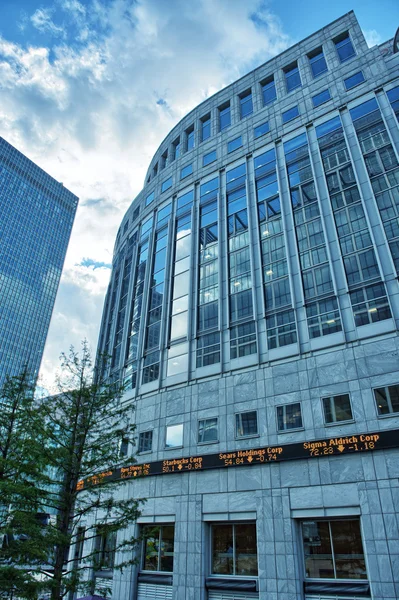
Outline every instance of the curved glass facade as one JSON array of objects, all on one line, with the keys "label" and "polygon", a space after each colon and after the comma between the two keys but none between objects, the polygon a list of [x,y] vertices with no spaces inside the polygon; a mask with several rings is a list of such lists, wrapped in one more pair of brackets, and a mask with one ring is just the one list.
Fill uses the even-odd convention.
[{"label": "curved glass facade", "polygon": [[[147,173],[145,186],[125,215],[116,241],[112,275],[105,305],[99,348],[113,358],[102,365],[110,378],[125,382],[124,402],[135,401],[131,419],[137,424],[138,464],[125,494],[148,498],[134,533],[146,532],[156,523],[150,554],[144,542],[131,580],[114,575],[114,597],[261,600],[391,598],[397,597],[396,549],[390,541],[398,539],[399,356],[399,191],[399,54],[389,54],[387,45],[369,49],[353,13],[349,13],[205,101],[178,124],[157,150]],[[162,561],[162,547],[169,560]]]}]

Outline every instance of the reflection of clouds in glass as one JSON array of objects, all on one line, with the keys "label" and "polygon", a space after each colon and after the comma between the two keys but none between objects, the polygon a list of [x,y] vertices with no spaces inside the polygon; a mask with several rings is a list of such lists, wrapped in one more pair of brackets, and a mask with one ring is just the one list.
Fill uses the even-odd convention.
[{"label": "reflection of clouds in glass", "polygon": [[177,424],[179,425],[167,426],[166,433],[166,447],[177,447],[183,445],[183,424]]},{"label": "reflection of clouds in glass", "polygon": [[185,313],[174,315],[172,318],[171,335],[171,339],[176,339],[187,336],[188,322],[188,312],[183,312]]},{"label": "reflection of clouds in glass", "polygon": [[188,343],[183,343],[172,347],[169,351],[168,356],[168,366],[167,375],[169,376],[178,374],[187,371],[188,367]]},{"label": "reflection of clouds in glass", "polygon": [[[191,234],[191,225],[189,224],[187,224],[187,228],[182,230],[178,231],[176,235],[176,239],[179,240],[188,235]],[[190,238],[188,238],[188,243],[191,243],[189,242]]]}]

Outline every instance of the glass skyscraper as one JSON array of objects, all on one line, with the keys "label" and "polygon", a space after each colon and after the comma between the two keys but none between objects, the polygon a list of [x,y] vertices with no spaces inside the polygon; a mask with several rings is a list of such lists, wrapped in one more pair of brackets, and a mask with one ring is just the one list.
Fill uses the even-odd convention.
[{"label": "glass skyscraper", "polygon": [[7,375],[17,375],[26,365],[33,378],[37,377],[44,349],[47,334],[64,261],[78,202],[78,198],[6,141],[0,137],[0,386]]}]

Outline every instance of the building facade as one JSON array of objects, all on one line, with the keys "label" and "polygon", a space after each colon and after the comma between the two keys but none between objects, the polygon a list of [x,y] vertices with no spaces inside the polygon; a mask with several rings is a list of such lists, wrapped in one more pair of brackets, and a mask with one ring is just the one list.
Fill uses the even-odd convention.
[{"label": "building facade", "polygon": [[12,376],[20,374],[26,366],[33,377],[37,378],[64,261],[78,202],[78,198],[36,165],[0,136],[0,387],[7,375]]},{"label": "building facade", "polygon": [[126,495],[148,498],[135,531],[147,534],[134,569],[120,574],[111,570],[95,574],[98,591],[105,580],[112,581],[114,599],[273,600],[358,598],[389,599],[399,598],[399,162],[399,54],[394,54],[392,41],[369,49],[352,11],[214,95],[186,116],[163,141],[150,164],[144,188],[124,216],[116,241],[111,279],[105,303],[98,350],[112,357],[97,366],[113,380],[124,380],[126,390],[123,401],[136,404],[132,416],[137,426],[138,465],[112,475],[127,478]]}]

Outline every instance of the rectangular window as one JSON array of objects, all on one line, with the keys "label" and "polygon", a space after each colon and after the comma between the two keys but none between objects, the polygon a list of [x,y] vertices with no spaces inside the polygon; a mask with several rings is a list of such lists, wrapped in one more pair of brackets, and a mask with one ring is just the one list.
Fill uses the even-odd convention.
[{"label": "rectangular window", "polygon": [[318,77],[318,76],[327,71],[327,64],[323,52],[324,51],[320,48],[307,55],[308,57],[312,72],[314,78]]},{"label": "rectangular window", "polygon": [[313,106],[316,107],[326,102],[332,98],[328,89],[327,89],[312,97]]},{"label": "rectangular window", "polygon": [[167,150],[162,154],[160,164],[160,169],[162,170],[166,167],[168,154],[168,152]]},{"label": "rectangular window", "polygon": [[122,437],[120,441],[119,449],[119,453],[120,457],[122,457],[127,456],[129,447],[129,439],[125,437]]},{"label": "rectangular window", "polygon": [[161,191],[162,193],[171,188],[172,186],[172,177],[170,177],[164,181],[161,186]]},{"label": "rectangular window", "polygon": [[273,77],[271,77],[261,83],[262,88],[263,104],[264,106],[274,101],[277,97],[276,92],[275,82]]},{"label": "rectangular window", "polygon": [[324,414],[324,419],[326,424],[347,421],[353,420],[352,412],[349,394],[340,395],[324,398],[322,399]]},{"label": "rectangular window", "polygon": [[138,453],[148,452],[152,450],[152,448],[153,430],[149,431],[141,432],[139,434],[138,448]]},{"label": "rectangular window", "polygon": [[254,128],[254,138],[256,138],[260,137],[264,135],[270,131],[269,124],[268,122],[265,122],[259,125]]},{"label": "rectangular window", "polygon": [[252,95],[251,90],[250,90],[239,96],[240,104],[240,115],[241,119],[244,118],[249,115],[252,114],[253,110],[253,106]]},{"label": "rectangular window", "polygon": [[175,160],[179,158],[180,156],[181,145],[180,144],[180,137],[173,142],[173,160]]},{"label": "rectangular window", "polygon": [[217,156],[216,150],[214,150],[208,153],[203,156],[203,166],[208,166],[206,165],[210,164],[216,160]]},{"label": "rectangular window", "polygon": [[166,438],[165,447],[170,448],[183,447],[183,424],[178,424],[176,425],[170,425],[166,427]]},{"label": "rectangular window", "polygon": [[297,63],[294,63],[283,70],[285,75],[287,92],[288,93],[301,86],[301,80],[299,70]]},{"label": "rectangular window", "polygon": [[198,420],[198,443],[212,443],[218,441],[218,418],[209,418],[209,419]]},{"label": "rectangular window", "polygon": [[242,137],[240,136],[230,141],[227,145],[227,149],[228,153],[229,153],[239,148],[243,145],[242,142]]},{"label": "rectangular window", "polygon": [[301,407],[300,403],[294,403],[292,404],[282,405],[277,407],[277,417],[278,431],[285,431],[302,428],[303,426],[302,422]]},{"label": "rectangular window", "polygon": [[147,206],[154,200],[155,196],[155,192],[153,191],[146,197],[145,206]]},{"label": "rectangular window", "polygon": [[256,523],[248,523],[232,524],[228,524],[215,524],[211,526],[212,549],[212,574],[216,575],[239,576],[258,576],[257,554]]},{"label": "rectangular window", "polygon": [[174,525],[165,525],[157,526],[147,525],[143,527],[143,536],[144,540],[142,570],[146,571],[165,572],[173,572],[174,552]]},{"label": "rectangular window", "polygon": [[183,179],[193,173],[193,167],[192,162],[181,169],[180,175],[180,179]]},{"label": "rectangular window", "polygon": [[[199,368],[219,363],[220,361],[220,336],[219,332],[215,332],[198,337],[197,344],[196,367]],[[217,324],[217,315],[216,317],[216,326]],[[217,311],[217,303],[216,306]]]},{"label": "rectangular window", "polygon": [[391,318],[391,312],[383,283],[379,283],[350,292],[350,297],[356,326],[360,326]]},{"label": "rectangular window", "polygon": [[355,56],[355,52],[350,38],[348,32],[345,32],[338,37],[334,39],[334,41],[337,52],[339,58],[341,63],[346,61]]},{"label": "rectangular window", "polygon": [[257,415],[257,411],[251,411],[247,412],[239,413],[235,415],[236,419],[236,438],[246,437],[258,435]]},{"label": "rectangular window", "polygon": [[399,385],[393,385],[375,389],[374,392],[378,413],[380,415],[385,415],[390,414],[399,413]]},{"label": "rectangular window", "polygon": [[202,118],[200,122],[201,124],[201,140],[202,142],[208,139],[211,135],[211,116],[208,114]]},{"label": "rectangular window", "polygon": [[399,86],[387,91],[387,95],[397,119],[399,122]]},{"label": "rectangular window", "polygon": [[344,79],[344,83],[346,90],[349,90],[356,86],[365,81],[364,74],[360,71],[353,75],[348,78]]},{"label": "rectangular window", "polygon": [[351,579],[355,580],[367,579],[366,566],[360,530],[360,523],[358,519],[323,521],[310,520],[302,522],[302,533],[305,567],[305,575],[307,579]]},{"label": "rectangular window", "polygon": [[299,116],[299,110],[298,106],[295,106],[290,109],[282,113],[282,120],[283,124],[284,124],[294,119]]},{"label": "rectangular window", "polygon": [[101,525],[97,527],[96,547],[95,564],[95,570],[99,571],[102,570],[112,570],[114,566],[116,545],[116,532],[111,530],[109,526],[105,525]]},{"label": "rectangular window", "polygon": [[231,125],[231,121],[230,102],[226,104],[222,105],[219,109],[219,126],[220,132]]},{"label": "rectangular window", "polygon": [[186,143],[187,151],[188,151],[194,148],[195,140],[195,135],[194,126],[192,126],[186,130]]},{"label": "rectangular window", "polygon": [[266,321],[268,344],[269,349],[272,349],[295,343],[296,343],[297,339],[295,315],[294,310],[287,310],[287,311],[271,315],[266,317]]},{"label": "rectangular window", "polygon": [[256,335],[255,322],[249,322],[232,327],[230,337],[230,358],[233,359],[257,353]]}]

